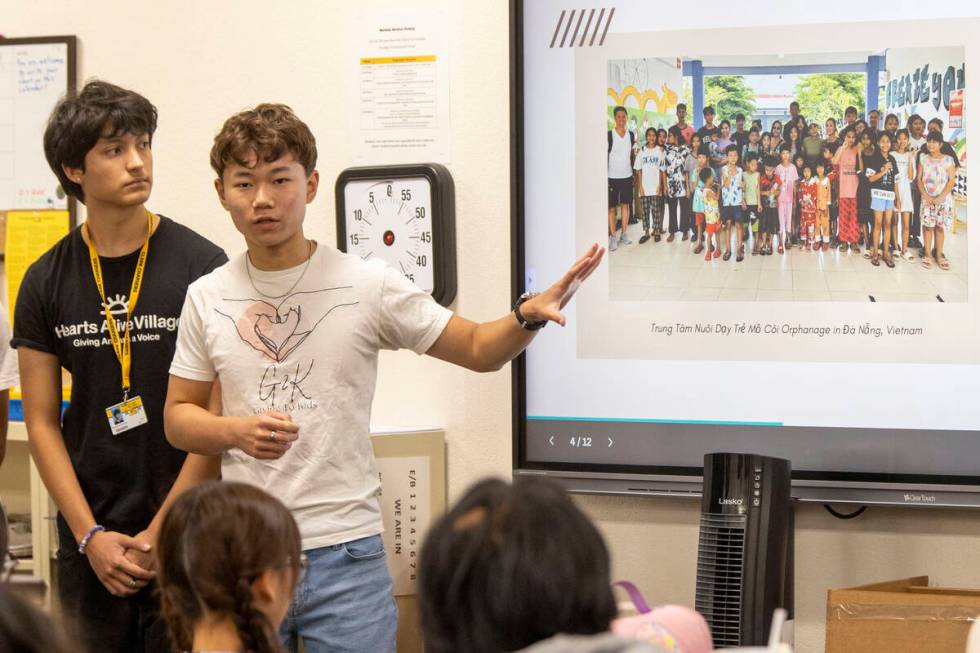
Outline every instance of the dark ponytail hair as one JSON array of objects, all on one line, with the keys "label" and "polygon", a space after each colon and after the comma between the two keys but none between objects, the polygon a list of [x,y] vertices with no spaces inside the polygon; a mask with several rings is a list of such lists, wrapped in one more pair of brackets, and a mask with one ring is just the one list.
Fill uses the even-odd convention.
[{"label": "dark ponytail hair", "polygon": [[250,581],[248,577],[240,577],[234,589],[234,603],[235,607],[232,617],[243,645],[243,650],[250,653],[263,653],[278,651],[278,647],[274,645],[275,639],[274,628],[262,614],[254,608]]},{"label": "dark ponytail hair", "polygon": [[253,604],[252,584],[264,571],[293,568],[293,582],[297,578],[302,553],[298,528],[288,509],[280,502],[260,489],[246,484],[214,481],[199,485],[182,494],[168,511],[162,524],[158,544],[158,576],[161,595],[161,608],[168,625],[174,646],[178,651],[192,649],[193,630],[206,611],[229,616],[234,622],[245,653],[280,653],[276,628]]}]

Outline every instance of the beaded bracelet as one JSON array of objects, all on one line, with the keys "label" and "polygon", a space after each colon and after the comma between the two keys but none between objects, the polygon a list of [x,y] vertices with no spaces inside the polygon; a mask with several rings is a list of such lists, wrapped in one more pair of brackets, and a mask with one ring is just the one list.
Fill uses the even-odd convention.
[{"label": "beaded bracelet", "polygon": [[97,524],[92,527],[79,543],[78,550],[80,554],[85,555],[87,546],[92,537],[98,532],[103,532],[106,530],[104,526]]}]

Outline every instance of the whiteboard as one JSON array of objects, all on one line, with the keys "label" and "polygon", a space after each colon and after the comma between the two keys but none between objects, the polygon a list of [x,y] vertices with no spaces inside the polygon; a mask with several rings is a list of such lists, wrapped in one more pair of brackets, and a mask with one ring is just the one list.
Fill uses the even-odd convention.
[{"label": "whiteboard", "polygon": [[75,37],[52,37],[23,39],[0,39],[0,212],[21,209],[44,210],[63,210],[71,208],[68,199],[46,161],[43,149],[43,135],[47,120],[53,108],[64,95],[75,87]]}]

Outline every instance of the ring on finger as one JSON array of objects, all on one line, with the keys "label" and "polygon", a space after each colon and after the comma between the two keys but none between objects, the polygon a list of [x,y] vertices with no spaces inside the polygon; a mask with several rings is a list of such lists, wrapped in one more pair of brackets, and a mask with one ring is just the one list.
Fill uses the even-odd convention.
[{"label": "ring on finger", "polygon": [[270,441],[275,442],[276,440],[276,431],[271,431],[268,437]]},{"label": "ring on finger", "polygon": [[137,584],[137,582],[135,578],[130,578],[129,585],[130,588],[135,588]]}]

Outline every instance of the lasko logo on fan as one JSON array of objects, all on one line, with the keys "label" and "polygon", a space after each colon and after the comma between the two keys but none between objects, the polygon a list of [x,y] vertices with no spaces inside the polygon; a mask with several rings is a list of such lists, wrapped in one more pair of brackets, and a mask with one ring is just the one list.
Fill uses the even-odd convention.
[{"label": "lasko logo on fan", "polygon": [[735,505],[739,506],[742,505],[743,501],[741,498],[719,498],[718,501],[719,505]]}]

